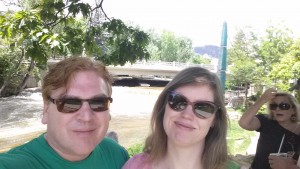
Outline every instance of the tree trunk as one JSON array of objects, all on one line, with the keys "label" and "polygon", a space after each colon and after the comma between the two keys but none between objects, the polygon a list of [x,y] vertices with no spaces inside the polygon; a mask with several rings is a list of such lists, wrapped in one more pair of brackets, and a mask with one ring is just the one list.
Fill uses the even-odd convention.
[{"label": "tree trunk", "polygon": [[0,96],[2,96],[2,93],[6,86],[7,86],[7,82],[6,79],[0,89]]},{"label": "tree trunk", "polygon": [[246,82],[245,87],[245,93],[244,106],[246,110],[248,107],[248,103],[247,105],[248,101],[247,99],[248,91],[248,85]]},{"label": "tree trunk", "polygon": [[26,74],[25,75],[23,80],[18,89],[18,91],[16,91],[16,95],[17,95],[21,94],[19,93],[23,91],[27,84],[28,79],[29,79],[31,71],[32,71],[35,65],[35,63],[33,59],[31,59],[30,65]]}]

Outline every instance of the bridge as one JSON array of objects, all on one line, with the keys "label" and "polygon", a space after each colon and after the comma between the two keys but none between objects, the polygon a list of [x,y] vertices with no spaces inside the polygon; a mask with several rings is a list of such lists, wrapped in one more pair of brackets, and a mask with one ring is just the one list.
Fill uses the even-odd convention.
[{"label": "bridge", "polygon": [[[167,77],[171,77],[175,76],[178,72],[187,67],[196,66],[202,67],[207,69],[212,72],[217,73],[217,67],[216,65],[208,64],[193,64],[189,63],[173,62],[150,61],[149,61],[138,61],[133,64],[128,63],[123,66],[107,66],[108,71],[114,76],[130,76],[141,77],[145,76],[148,77],[152,76]],[[48,61],[48,65],[50,66],[60,61],[60,59],[56,59],[54,60],[50,60]]]},{"label": "bridge", "polygon": [[193,66],[197,66],[205,68],[212,72],[217,73],[217,66],[214,65],[198,64],[183,63],[177,62],[171,62],[151,61],[139,61],[133,64],[127,64],[123,66],[107,66],[107,68],[112,75],[115,76],[123,76],[121,75],[130,76],[144,77],[143,76],[149,77],[153,76],[166,77],[171,77],[175,76],[178,72],[187,67]]},{"label": "bridge", "polygon": [[[107,66],[108,70],[115,79],[115,85],[131,85],[133,86],[143,84],[156,85],[163,86],[175,76],[178,72],[187,67],[193,66],[197,66],[205,68],[212,72],[217,73],[217,66],[210,64],[195,64],[175,62],[148,61],[138,61],[133,64],[126,64],[123,66]],[[39,86],[37,79],[31,77],[27,83],[27,87],[35,87]],[[60,61],[58,58],[54,60],[49,60],[48,65],[50,66]],[[42,78],[46,73],[46,71],[41,71]]]},{"label": "bridge", "polygon": [[[121,86],[137,86],[142,85],[159,86],[163,86],[169,82],[178,72],[185,68],[193,66],[197,66],[205,68],[212,72],[217,73],[217,66],[210,64],[196,64],[176,62],[172,62],[150,61],[138,61],[133,64],[128,63],[123,66],[107,66],[108,71],[110,72],[114,79],[114,85]],[[36,87],[38,82],[33,78],[31,78],[28,83],[27,82],[28,87]],[[53,60],[49,60],[48,65],[50,66],[60,61],[60,59]],[[42,70],[41,75],[44,76],[46,72]]]}]

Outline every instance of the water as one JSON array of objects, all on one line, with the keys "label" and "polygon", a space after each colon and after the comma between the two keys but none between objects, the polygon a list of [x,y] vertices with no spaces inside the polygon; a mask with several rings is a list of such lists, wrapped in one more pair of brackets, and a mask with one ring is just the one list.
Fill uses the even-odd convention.
[{"label": "water", "polygon": [[[43,102],[41,92],[35,89],[30,89],[22,92],[20,96],[15,96],[4,98],[0,98],[0,139],[2,138],[27,132],[27,130],[37,130],[44,127],[41,123],[41,117],[43,109]],[[162,88],[158,87],[113,87],[113,93],[112,98],[114,99],[111,105],[111,113],[112,117],[125,116],[129,117],[146,116],[150,116],[154,103]]]},{"label": "water", "polygon": [[39,119],[42,112],[42,97],[40,92],[30,92],[26,91],[19,96],[8,97],[4,98],[0,98],[0,128],[7,127],[15,127],[21,124],[27,123],[32,121],[35,120]]},{"label": "water", "polygon": [[162,87],[113,87],[113,93],[112,98],[114,99],[112,104],[111,105],[111,115],[114,116],[149,116],[151,112],[155,102],[162,89]]}]

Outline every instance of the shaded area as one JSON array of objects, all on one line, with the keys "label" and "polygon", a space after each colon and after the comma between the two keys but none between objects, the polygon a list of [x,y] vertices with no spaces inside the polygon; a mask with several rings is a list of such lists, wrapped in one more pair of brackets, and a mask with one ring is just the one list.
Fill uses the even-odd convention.
[{"label": "shaded area", "polygon": [[163,87],[171,80],[159,79],[152,78],[150,79],[144,78],[140,78],[134,77],[125,76],[123,77],[114,77],[113,87],[114,86],[126,86],[131,87],[144,86],[159,87]]}]

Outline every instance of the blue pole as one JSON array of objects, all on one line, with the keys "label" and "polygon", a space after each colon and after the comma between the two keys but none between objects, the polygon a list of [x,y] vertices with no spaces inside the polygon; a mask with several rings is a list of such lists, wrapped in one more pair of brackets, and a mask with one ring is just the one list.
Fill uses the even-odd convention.
[{"label": "blue pole", "polygon": [[225,92],[226,73],[227,57],[227,23],[225,22],[224,21],[223,26],[221,41],[221,49],[220,66],[220,79],[223,91]]}]

